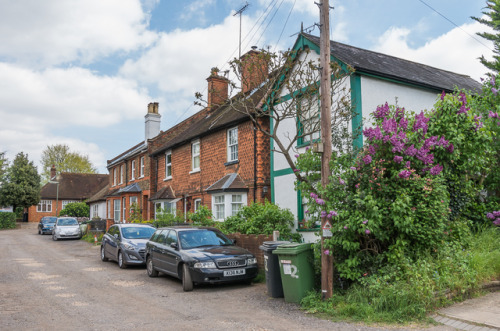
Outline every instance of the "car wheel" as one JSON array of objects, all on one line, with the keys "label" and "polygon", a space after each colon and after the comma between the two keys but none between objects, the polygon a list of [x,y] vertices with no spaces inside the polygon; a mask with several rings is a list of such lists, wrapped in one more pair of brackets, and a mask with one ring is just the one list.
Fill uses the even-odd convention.
[{"label": "car wheel", "polygon": [[123,259],[123,255],[121,251],[119,251],[118,256],[118,264],[121,269],[126,269],[127,267],[127,266],[124,261]]},{"label": "car wheel", "polygon": [[101,259],[103,262],[107,262],[108,260],[108,259],[105,254],[105,250],[104,246],[101,246]]},{"label": "car wheel", "polygon": [[38,233],[40,236],[42,233],[39,228]]},{"label": "car wheel", "polygon": [[154,269],[154,267],[153,262],[151,256],[148,256],[146,261],[146,265],[147,273],[149,277],[157,277],[158,275],[158,271]]},{"label": "car wheel", "polygon": [[58,240],[57,236],[54,234],[53,233],[52,238],[55,242],[56,241]]},{"label": "car wheel", "polygon": [[187,264],[184,264],[183,267],[182,276],[182,280],[183,290],[186,291],[192,291],[193,289],[193,284],[191,276]]}]

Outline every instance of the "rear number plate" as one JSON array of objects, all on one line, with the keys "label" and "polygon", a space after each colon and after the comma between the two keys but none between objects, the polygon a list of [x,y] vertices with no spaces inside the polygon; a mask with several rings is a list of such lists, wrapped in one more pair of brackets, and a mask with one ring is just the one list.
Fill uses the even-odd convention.
[{"label": "rear number plate", "polygon": [[225,270],[223,274],[226,278],[226,276],[231,276],[244,275],[245,273],[245,269],[236,269],[234,270]]}]

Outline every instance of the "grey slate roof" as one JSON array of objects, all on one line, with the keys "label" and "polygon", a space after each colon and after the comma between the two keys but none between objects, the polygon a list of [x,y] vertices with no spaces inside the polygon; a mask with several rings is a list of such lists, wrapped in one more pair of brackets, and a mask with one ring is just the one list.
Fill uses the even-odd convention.
[{"label": "grey slate roof", "polygon": [[226,175],[211,185],[205,190],[208,192],[215,192],[217,191],[222,192],[229,191],[227,192],[234,191],[248,191],[248,186],[244,183],[239,174],[235,173],[231,173]]},{"label": "grey slate roof", "polygon": [[[412,84],[427,88],[435,89],[439,91],[445,90],[447,92],[453,91],[456,86],[461,89],[480,91],[481,84],[468,76],[440,69],[388,55],[359,48],[333,41],[330,41],[331,55],[341,61],[353,67],[357,72],[371,74]],[[309,34],[302,33],[302,35],[316,45],[320,45],[320,38]]]}]

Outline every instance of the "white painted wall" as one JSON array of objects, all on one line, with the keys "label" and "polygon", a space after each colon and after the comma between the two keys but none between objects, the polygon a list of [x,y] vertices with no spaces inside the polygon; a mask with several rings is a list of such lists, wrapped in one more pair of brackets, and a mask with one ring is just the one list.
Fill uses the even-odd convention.
[{"label": "white painted wall", "polygon": [[[106,210],[106,201],[101,201],[99,202],[91,203],[89,204],[90,210],[90,219],[92,219],[95,217],[101,217],[99,218],[104,219],[107,217]],[[97,205],[98,210],[97,214],[99,215],[95,215],[94,211],[95,205]]]}]

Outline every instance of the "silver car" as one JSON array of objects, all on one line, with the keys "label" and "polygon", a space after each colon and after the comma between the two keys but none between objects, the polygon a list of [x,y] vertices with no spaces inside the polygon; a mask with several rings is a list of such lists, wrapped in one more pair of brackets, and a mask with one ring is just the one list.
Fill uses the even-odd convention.
[{"label": "silver car", "polygon": [[72,217],[59,217],[56,222],[52,231],[52,238],[55,242],[59,239],[72,238],[81,239],[82,235],[79,224],[76,218]]}]

